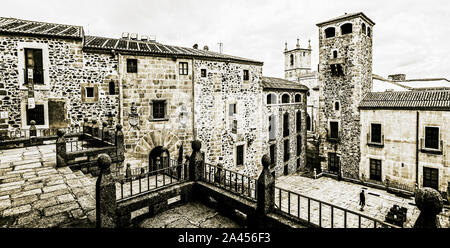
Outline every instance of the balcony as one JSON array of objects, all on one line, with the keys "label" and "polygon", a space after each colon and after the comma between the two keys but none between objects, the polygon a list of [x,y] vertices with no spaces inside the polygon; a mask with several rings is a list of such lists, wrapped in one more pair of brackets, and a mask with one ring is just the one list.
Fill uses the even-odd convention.
[{"label": "balcony", "polygon": [[373,141],[370,135],[370,133],[367,133],[367,146],[373,147],[377,147],[380,148],[384,147],[384,135],[381,135],[381,139],[380,142],[377,142]]},{"label": "balcony", "polygon": [[427,153],[431,154],[442,155],[443,153],[443,140],[440,140],[438,148],[426,147],[425,145],[424,138],[421,138],[420,141],[420,151],[423,153]]}]

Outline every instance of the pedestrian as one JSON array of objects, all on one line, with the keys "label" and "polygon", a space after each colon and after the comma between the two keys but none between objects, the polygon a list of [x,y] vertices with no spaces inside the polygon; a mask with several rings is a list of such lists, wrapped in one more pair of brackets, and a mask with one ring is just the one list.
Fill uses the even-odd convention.
[{"label": "pedestrian", "polygon": [[360,194],[360,202],[359,204],[361,207],[360,211],[364,211],[365,201],[365,192],[363,188]]},{"label": "pedestrian", "polygon": [[140,178],[145,178],[145,169],[143,168],[141,168],[140,173]]},{"label": "pedestrian", "polygon": [[127,163],[126,167],[126,171],[125,175],[126,179],[131,179],[132,175],[131,170],[131,164],[129,163]]}]

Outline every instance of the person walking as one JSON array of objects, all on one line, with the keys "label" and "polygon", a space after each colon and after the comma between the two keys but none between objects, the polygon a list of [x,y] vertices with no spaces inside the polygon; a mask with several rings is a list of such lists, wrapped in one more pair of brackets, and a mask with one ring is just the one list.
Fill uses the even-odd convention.
[{"label": "person walking", "polygon": [[360,194],[360,202],[359,204],[361,207],[360,211],[364,211],[365,201],[365,192],[363,188]]},{"label": "person walking", "polygon": [[126,167],[126,171],[125,176],[127,180],[131,180],[132,175],[131,168],[131,164],[127,163]]}]

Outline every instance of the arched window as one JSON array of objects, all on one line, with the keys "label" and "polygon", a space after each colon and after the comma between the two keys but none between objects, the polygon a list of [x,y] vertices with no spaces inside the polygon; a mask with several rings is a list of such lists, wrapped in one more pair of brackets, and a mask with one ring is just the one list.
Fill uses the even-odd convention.
[{"label": "arched window", "polygon": [[343,35],[352,33],[352,24],[350,23],[345,23],[347,24],[343,24],[341,27],[341,34]]},{"label": "arched window", "polygon": [[109,84],[109,94],[111,95],[115,95],[115,85],[114,81],[110,81]]},{"label": "arched window", "polygon": [[370,38],[371,36],[371,30],[369,26],[367,29],[367,34]]},{"label": "arched window", "polygon": [[362,33],[365,34],[366,34],[366,26],[364,22],[362,25]]},{"label": "arched window", "polygon": [[277,103],[276,99],[276,95],[272,93],[271,93],[267,95],[267,102],[268,106],[270,104],[275,104]]},{"label": "arched window", "polygon": [[298,111],[296,114],[296,129],[297,133],[301,132],[301,122],[302,124],[301,115],[301,111]]},{"label": "arched window", "polygon": [[311,126],[311,119],[309,115],[307,115],[306,120],[306,127],[308,131],[312,131]]},{"label": "arched window", "polygon": [[296,94],[295,97],[295,101],[296,103],[300,103],[301,101],[301,95],[300,94]]},{"label": "arched window", "polygon": [[287,113],[286,112],[283,116],[283,137],[289,136],[289,114]]},{"label": "arched window", "polygon": [[333,51],[333,58],[337,58],[338,56],[338,52],[337,51]]},{"label": "arched window", "polygon": [[275,115],[271,115],[269,118],[269,140],[275,140],[276,138],[276,125],[275,121],[276,117]]},{"label": "arched window", "polygon": [[290,96],[288,94],[284,94],[282,97],[282,103],[290,103]]},{"label": "arched window", "polygon": [[328,38],[335,37],[335,29],[334,27],[330,27],[326,29],[325,30],[325,37]]},{"label": "arched window", "polygon": [[292,53],[290,56],[290,65],[293,66],[294,64],[294,56]]},{"label": "arched window", "polygon": [[339,102],[335,102],[335,110],[338,111],[340,110],[340,103]]}]

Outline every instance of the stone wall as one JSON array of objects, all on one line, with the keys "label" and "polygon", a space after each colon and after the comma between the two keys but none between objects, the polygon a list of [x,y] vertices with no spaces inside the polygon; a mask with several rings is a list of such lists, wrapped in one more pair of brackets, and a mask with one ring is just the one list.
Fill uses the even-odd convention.
[{"label": "stone wall", "polygon": [[[319,104],[320,112],[319,117],[320,121],[319,132],[321,138],[320,149],[320,154],[324,159],[320,165],[324,171],[328,170],[328,152],[335,152],[340,154],[341,171],[343,176],[353,178],[358,178],[359,174],[360,150],[360,119],[358,107],[360,101],[365,94],[371,90],[372,86],[372,37],[363,34],[361,30],[363,19],[357,17],[352,19],[343,21],[338,21],[319,27],[319,88],[320,95]],[[327,141],[327,129],[329,129],[329,121],[339,121],[339,130],[340,142],[334,144]],[[330,63],[341,63],[344,72],[344,76],[332,76],[331,72]],[[341,35],[340,26],[346,23],[353,23],[353,32],[350,34]],[[336,27],[336,36],[332,38],[325,38],[325,34],[324,30],[329,27]],[[340,101],[340,110],[335,112],[334,105],[336,101]],[[334,60],[333,55],[333,51],[337,51],[338,56]],[[366,22],[366,26],[373,27]]]},{"label": "stone wall", "polygon": [[[398,185],[404,185],[413,189],[416,182],[416,115],[417,111],[405,110],[361,110],[361,152],[360,177],[365,180],[370,179],[370,159],[374,159],[381,160],[382,166],[381,174],[382,178],[381,184],[385,184],[387,178],[391,182]],[[450,145],[447,140],[450,140],[450,113],[445,111],[419,111],[419,150],[421,144],[420,139],[424,139],[425,126],[436,126],[440,127],[440,138],[443,142],[443,154],[434,154],[419,151],[419,158],[418,179],[420,188],[423,184],[423,167],[434,168],[439,170],[439,190],[442,192],[447,192],[447,186],[450,179],[450,170],[449,166],[450,162]],[[367,145],[368,137],[371,122],[381,124],[384,137],[384,146],[371,146]]]},{"label": "stone wall", "polygon": [[[232,169],[255,176],[261,166],[259,165],[262,154],[261,111],[261,88],[259,84],[261,80],[262,72],[262,66],[201,60],[194,60],[195,93],[195,123],[197,138],[202,141],[202,151],[205,152],[206,162],[215,164],[222,163],[225,168]],[[233,134],[231,129],[232,121],[229,117],[229,104],[237,103],[237,109],[236,118],[238,122],[237,129],[237,134]],[[244,145],[244,166],[240,167],[236,166],[236,145]],[[243,69],[249,70],[249,81],[243,81]],[[206,69],[207,76],[202,78],[201,73],[201,69]]]},{"label": "stone wall", "polygon": [[[49,113],[59,112],[64,113],[57,117],[66,120],[58,121],[46,118],[46,125],[37,128],[58,127],[79,124],[85,117],[101,119],[110,112],[117,116],[118,97],[108,95],[108,75],[114,74],[115,59],[109,55],[83,53],[81,41],[67,40],[52,38],[45,38],[10,36],[0,36],[0,112],[8,112],[8,119],[0,119],[0,130],[25,128],[25,107],[28,101],[28,88],[23,85],[24,69],[24,48],[43,48],[44,74],[45,85],[35,85],[35,104],[44,104],[47,117]],[[86,103],[81,100],[82,84],[98,85],[98,101],[94,103]],[[50,102],[61,104],[59,109],[52,109]]]},{"label": "stone wall", "polygon": [[[148,156],[151,150],[159,146],[163,146],[169,150],[172,159],[177,159],[179,146],[184,142],[184,155],[190,155],[191,151],[191,146],[190,141],[193,140],[193,122],[192,107],[193,99],[192,90],[193,78],[192,59],[176,59],[160,57],[121,55],[119,68],[121,68],[123,89],[123,119],[125,143],[127,154],[138,159],[148,160]],[[166,100],[167,119],[163,120],[152,120],[152,100]],[[130,119],[131,107],[134,102],[139,115],[137,128],[130,125]],[[127,73],[127,59],[137,59],[138,63],[138,73]],[[179,62],[188,62],[188,75],[179,75]]]},{"label": "stone wall", "polygon": [[[276,177],[284,175],[286,165],[288,169],[287,172],[291,174],[305,168],[306,164],[306,142],[307,138],[306,123],[306,100],[307,102],[306,92],[282,90],[263,90],[263,125],[262,125],[264,136],[263,134],[264,144],[263,149],[266,154],[270,154],[270,145],[276,144],[275,163],[274,169]],[[275,134],[276,140],[269,140],[269,117],[273,115],[276,116],[275,121],[275,126],[276,132]],[[289,113],[289,136],[283,138],[283,116],[285,113]],[[284,141],[289,139],[290,156],[288,161],[284,161]],[[277,104],[266,105],[267,94],[275,94],[277,98]],[[296,132],[296,120],[298,111],[301,111],[301,132]],[[300,155],[297,155],[297,135],[301,135],[302,146]],[[281,103],[281,99],[283,94],[289,94],[291,103]],[[294,103],[295,95],[301,94],[301,103]],[[300,160],[300,165],[297,169],[297,160]]]}]

